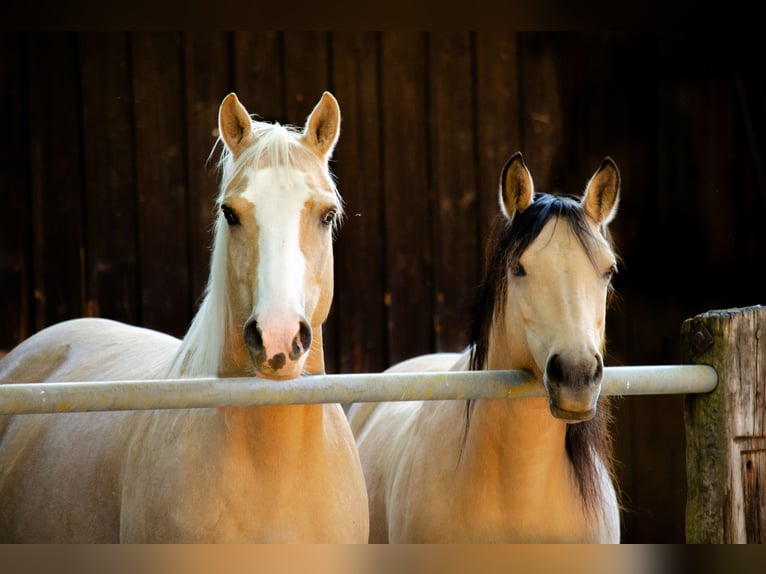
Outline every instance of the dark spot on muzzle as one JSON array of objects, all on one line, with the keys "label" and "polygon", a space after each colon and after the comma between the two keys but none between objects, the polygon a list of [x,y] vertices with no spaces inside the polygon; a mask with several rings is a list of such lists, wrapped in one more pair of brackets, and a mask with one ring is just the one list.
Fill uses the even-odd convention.
[{"label": "dark spot on muzzle", "polygon": [[284,353],[278,353],[268,360],[268,365],[272,370],[277,371],[283,367],[286,362],[286,358]]}]

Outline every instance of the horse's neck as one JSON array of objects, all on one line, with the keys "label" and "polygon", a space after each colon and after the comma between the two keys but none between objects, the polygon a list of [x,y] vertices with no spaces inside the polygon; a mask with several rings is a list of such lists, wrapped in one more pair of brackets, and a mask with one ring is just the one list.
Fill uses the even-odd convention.
[{"label": "horse's neck", "polygon": [[[483,472],[496,473],[513,488],[528,486],[535,488],[534,480],[548,479],[570,481],[571,466],[565,448],[567,424],[551,416],[547,398],[543,397],[512,399],[481,399],[473,401],[462,459],[466,470],[470,473],[479,469]],[[536,367],[526,345],[519,340],[513,341],[507,340],[504,335],[497,335],[490,339],[485,370],[504,370],[527,369],[540,379],[542,375]],[[495,329],[495,333],[506,331]]]},{"label": "horse's neck", "polygon": [[552,468],[560,468],[567,460],[565,446],[566,424],[552,417],[546,398],[535,397],[512,399],[482,399],[474,401],[472,408],[464,453],[465,463],[479,465],[486,470],[491,466],[497,466],[498,473],[505,469],[529,469],[518,475],[531,477],[538,471],[548,471]]},{"label": "horse's neck", "polygon": [[308,405],[284,405],[241,407],[223,407],[219,409],[225,420],[228,449],[239,453],[250,452],[257,454],[259,464],[276,465],[295,458],[300,459],[307,452],[316,452],[319,445],[324,438],[324,434],[319,431],[324,423],[325,405],[317,404]]},{"label": "horse's neck", "polygon": [[310,348],[304,368],[305,374],[318,375],[325,374],[325,367],[323,346],[322,325],[320,324],[312,326],[312,339]]}]

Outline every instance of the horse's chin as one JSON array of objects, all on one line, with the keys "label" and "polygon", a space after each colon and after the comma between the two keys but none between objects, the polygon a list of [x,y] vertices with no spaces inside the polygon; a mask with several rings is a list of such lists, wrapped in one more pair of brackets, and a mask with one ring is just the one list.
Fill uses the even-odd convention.
[{"label": "horse's chin", "polygon": [[595,408],[584,410],[567,410],[557,407],[552,400],[549,404],[552,415],[556,418],[570,424],[588,421],[594,417],[597,409]]},{"label": "horse's chin", "polygon": [[592,419],[596,415],[600,390],[600,385],[587,389],[576,391],[564,386],[552,385],[545,380],[548,393],[550,411],[555,418],[570,423],[584,422]]},{"label": "horse's chin", "polygon": [[291,365],[291,368],[284,368],[276,370],[272,369],[267,366],[263,366],[253,365],[255,371],[255,375],[260,378],[278,381],[282,381],[291,380],[297,378],[303,374],[303,361],[299,364]]}]

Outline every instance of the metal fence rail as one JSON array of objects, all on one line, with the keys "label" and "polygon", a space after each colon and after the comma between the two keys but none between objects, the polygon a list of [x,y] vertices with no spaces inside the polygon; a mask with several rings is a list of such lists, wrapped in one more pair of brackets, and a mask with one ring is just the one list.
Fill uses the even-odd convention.
[{"label": "metal fence rail", "polygon": [[[257,378],[205,378],[83,382],[12,383],[0,385],[0,414],[166,409],[288,404],[374,402],[389,401],[490,398],[512,398],[544,396],[544,387],[524,371],[455,371],[447,372],[337,374],[308,376],[286,381],[275,381]],[[601,394],[608,395],[678,394],[705,393],[715,390],[718,380],[716,369],[706,365],[670,365],[658,366],[605,367]]]}]

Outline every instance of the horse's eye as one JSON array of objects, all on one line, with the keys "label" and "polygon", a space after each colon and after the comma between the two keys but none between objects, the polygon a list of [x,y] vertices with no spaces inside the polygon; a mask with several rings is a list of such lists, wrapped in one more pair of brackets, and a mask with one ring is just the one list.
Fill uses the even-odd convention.
[{"label": "horse's eye", "polygon": [[611,280],[611,279],[617,272],[617,267],[616,265],[612,265],[604,275],[605,280]]},{"label": "horse's eye", "polygon": [[510,269],[513,276],[517,277],[521,277],[526,276],[526,272],[523,266],[518,262],[513,262]]},{"label": "horse's eye", "polygon": [[331,208],[326,211],[322,217],[322,225],[329,226],[333,224],[337,216],[337,211],[333,208]]},{"label": "horse's eye", "polygon": [[221,206],[221,210],[227,222],[230,226],[234,226],[239,225],[239,219],[237,215],[229,206],[225,204]]}]

